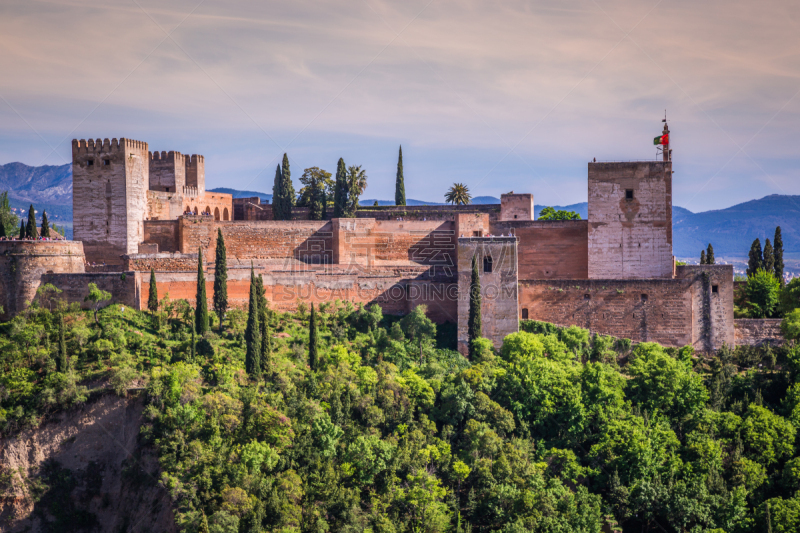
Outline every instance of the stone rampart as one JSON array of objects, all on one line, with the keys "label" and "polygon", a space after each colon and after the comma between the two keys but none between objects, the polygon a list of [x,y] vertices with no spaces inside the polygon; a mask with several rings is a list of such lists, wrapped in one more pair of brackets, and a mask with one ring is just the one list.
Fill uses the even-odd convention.
[{"label": "stone rampart", "polygon": [[81,273],[85,271],[85,259],[82,243],[74,241],[0,241],[0,305],[5,310],[5,318],[22,312],[35,297],[37,290],[43,282],[43,276],[50,273]]},{"label": "stone rampart", "polygon": [[51,283],[63,292],[56,297],[70,303],[77,302],[85,309],[91,309],[91,304],[84,301],[89,292],[88,287],[89,283],[94,283],[100,289],[108,292],[112,295],[112,299],[102,304],[103,307],[117,303],[125,305],[137,310],[146,309],[146,295],[144,307],[140,307],[141,275],[136,272],[114,272],[112,273],[60,273],[46,274],[42,276],[42,283]]},{"label": "stone rampart", "polygon": [[512,232],[518,239],[519,279],[588,279],[588,221],[578,220],[576,221],[498,221],[490,224],[491,233],[497,235],[507,235]]},{"label": "stone rampart", "polygon": [[785,340],[781,332],[781,319],[734,319],[735,335],[735,341],[736,345],[761,346],[766,344],[774,346],[783,344]]}]

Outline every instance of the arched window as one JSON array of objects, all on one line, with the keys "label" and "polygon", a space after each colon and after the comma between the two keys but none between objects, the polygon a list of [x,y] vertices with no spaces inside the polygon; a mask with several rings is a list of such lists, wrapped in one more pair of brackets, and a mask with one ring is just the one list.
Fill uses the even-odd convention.
[{"label": "arched window", "polygon": [[483,269],[484,273],[492,273],[493,266],[493,262],[492,257],[488,255],[484,257],[483,264]]},{"label": "arched window", "polygon": [[206,206],[204,212],[202,213],[210,215],[211,214],[211,210],[209,206]]},{"label": "arched window", "polygon": [[219,221],[220,219],[220,212],[217,206],[214,211],[214,217],[216,221]]},{"label": "arched window", "polygon": [[199,214],[198,213],[197,207],[195,205],[192,210],[192,213],[195,215]]},{"label": "arched window", "polygon": [[227,208],[224,208],[223,213],[223,219],[224,221],[228,221],[229,219],[229,213]]}]

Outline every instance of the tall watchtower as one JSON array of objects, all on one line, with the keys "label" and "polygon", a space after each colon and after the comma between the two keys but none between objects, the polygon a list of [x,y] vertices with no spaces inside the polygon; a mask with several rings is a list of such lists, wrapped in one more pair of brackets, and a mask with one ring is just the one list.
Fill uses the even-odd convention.
[{"label": "tall watchtower", "polygon": [[147,192],[149,185],[149,156],[147,143],[123,138],[118,139],[73,140],[72,147],[74,238],[83,242],[87,262],[121,264],[121,255],[137,253],[144,236],[143,227],[147,206]]},{"label": "tall watchtower", "polygon": [[672,163],[669,159],[662,161],[602,163],[588,163],[588,274],[590,279],[672,278],[673,272],[672,241]]}]

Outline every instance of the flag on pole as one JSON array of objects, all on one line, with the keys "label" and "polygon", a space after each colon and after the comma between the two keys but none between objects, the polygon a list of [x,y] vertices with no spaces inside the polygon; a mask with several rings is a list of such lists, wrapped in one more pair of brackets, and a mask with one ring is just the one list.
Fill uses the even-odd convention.
[{"label": "flag on pole", "polygon": [[653,141],[654,145],[665,145],[669,144],[669,134],[665,134],[665,135],[655,137]]}]

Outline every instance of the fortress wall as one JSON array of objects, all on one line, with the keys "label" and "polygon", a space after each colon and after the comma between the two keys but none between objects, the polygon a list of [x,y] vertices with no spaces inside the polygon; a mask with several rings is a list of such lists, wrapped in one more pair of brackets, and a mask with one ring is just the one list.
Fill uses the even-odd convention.
[{"label": "fortress wall", "polygon": [[153,253],[155,254],[136,254],[124,257],[124,270],[148,273],[152,269],[157,272],[196,272],[198,259],[198,254]]},{"label": "fortress wall", "polygon": [[534,220],[534,199],[532,194],[528,193],[517,194],[511,193],[501,195],[501,209],[500,220],[505,221],[530,221]]},{"label": "fortress wall", "polygon": [[41,277],[49,273],[83,273],[85,268],[85,260],[82,243],[74,241],[0,241],[0,305],[5,310],[5,318],[22,312],[35,297],[37,290],[43,282]]},{"label": "fortress wall", "polygon": [[175,193],[181,191],[186,184],[186,171],[184,157],[181,153],[172,151],[168,152],[149,152],[149,189],[155,191],[162,191]]},{"label": "fortress wall", "polygon": [[526,222],[508,221],[491,223],[491,233],[497,235],[513,233],[518,239],[519,279],[588,279],[588,221],[579,220],[577,221],[530,221]]},{"label": "fortress wall", "polygon": [[[356,218],[369,218],[377,220],[396,221],[400,216],[406,221],[454,221],[457,214],[488,214],[493,221],[500,218],[501,208],[499,204],[475,204],[473,205],[458,205],[390,206],[371,206],[361,205],[356,212]],[[241,209],[243,220],[274,220],[271,204],[257,204],[253,202],[244,202]],[[308,208],[294,207],[292,211],[292,220],[308,220]],[[325,216],[329,220],[333,218],[333,209],[329,207]]]},{"label": "fortress wall", "polygon": [[141,274],[136,272],[116,272],[112,273],[62,273],[46,274],[42,276],[42,283],[50,283],[63,291],[58,297],[69,303],[75,302],[80,303],[82,308],[91,309],[91,305],[83,300],[89,294],[88,283],[95,283],[99,289],[109,292],[112,296],[111,301],[103,303],[103,307],[116,303],[122,304],[135,309],[146,309],[146,294],[144,307],[139,307],[141,286]]},{"label": "fortress wall", "polygon": [[683,346],[692,343],[692,299],[689,280],[520,280],[519,285],[521,317],[553,323],[562,326],[576,325],[596,333],[631,339],[638,342],[651,341],[670,346]]},{"label": "fortress wall", "polygon": [[266,221],[234,222],[214,221],[211,217],[182,217],[179,221],[180,253],[196,253],[197,249],[202,247],[205,259],[210,260],[215,254],[217,230],[221,229],[224,236],[228,258],[240,260],[293,258],[314,263],[331,263],[333,249],[331,223],[327,221]]},{"label": "fortress wall", "polygon": [[144,233],[144,237],[143,242],[145,243],[158,245],[158,252],[176,252],[180,249],[179,234],[179,222],[176,220],[146,220],[143,225]]},{"label": "fortress wall", "polygon": [[782,319],[734,319],[735,345],[761,346],[765,344],[776,345],[782,345],[785,341],[782,335],[780,327]]},{"label": "fortress wall", "polygon": [[202,213],[208,211],[215,220],[224,221],[229,221],[233,220],[233,200],[231,194],[213,193],[207,192],[203,194],[182,196],[182,202],[180,210],[173,218],[176,218],[187,211]]},{"label": "fortress wall", "polygon": [[[368,305],[376,302],[388,314],[405,315],[414,305],[427,304],[429,317],[436,322],[455,321],[456,311],[455,284],[415,280],[405,280],[388,272],[383,275],[376,272],[370,275],[336,274],[310,271],[299,273],[264,270],[256,267],[256,273],[263,276],[266,296],[270,303],[271,308],[282,311],[296,311],[299,302],[319,304],[339,300]],[[171,299],[185,299],[195,306],[196,288],[196,272],[156,272],[159,299],[168,293]],[[247,309],[250,285],[250,268],[239,268],[228,270],[228,295],[230,308]],[[139,295],[141,308],[146,308],[149,291],[149,276],[143,275]],[[213,305],[213,270],[209,268],[206,272],[206,289],[209,307]]]}]

